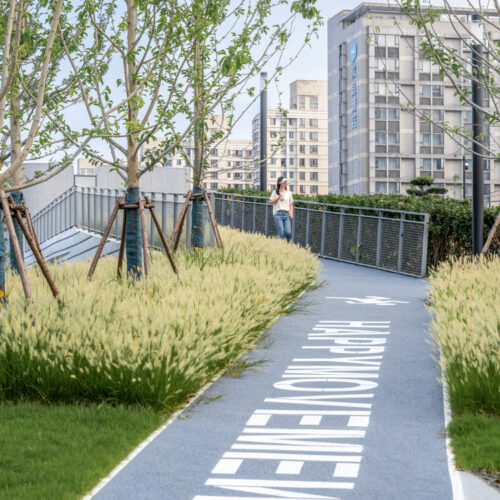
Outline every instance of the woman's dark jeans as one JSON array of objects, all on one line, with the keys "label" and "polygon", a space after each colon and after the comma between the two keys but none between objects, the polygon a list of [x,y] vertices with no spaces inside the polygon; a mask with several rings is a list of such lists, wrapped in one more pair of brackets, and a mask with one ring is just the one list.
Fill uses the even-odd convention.
[{"label": "woman's dark jeans", "polygon": [[286,238],[289,242],[291,239],[292,232],[291,229],[291,221],[289,212],[285,210],[280,210],[274,215],[274,219],[277,229],[279,238]]}]

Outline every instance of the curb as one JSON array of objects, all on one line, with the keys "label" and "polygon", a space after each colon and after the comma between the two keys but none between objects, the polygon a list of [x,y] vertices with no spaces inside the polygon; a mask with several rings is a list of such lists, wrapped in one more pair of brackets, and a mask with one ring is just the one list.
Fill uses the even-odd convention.
[{"label": "curb", "polygon": [[[495,490],[473,474],[465,471],[460,471],[455,468],[455,459],[453,451],[450,445],[450,439],[446,431],[446,450],[448,461],[449,474],[452,486],[453,500],[500,500],[500,493]],[[446,429],[451,419],[451,412],[446,381],[443,379],[442,383],[443,391],[443,401],[445,424]]]}]

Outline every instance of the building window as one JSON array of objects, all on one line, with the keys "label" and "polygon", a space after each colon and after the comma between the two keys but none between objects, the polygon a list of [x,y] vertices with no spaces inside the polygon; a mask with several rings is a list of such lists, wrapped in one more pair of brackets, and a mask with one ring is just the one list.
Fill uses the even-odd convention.
[{"label": "building window", "polygon": [[274,118],[270,118],[270,125],[275,126],[276,124],[276,119]]},{"label": "building window", "polygon": [[388,185],[388,192],[392,194],[397,193],[399,193],[399,184],[395,182],[389,182]]},{"label": "building window", "polygon": [[[291,192],[294,192],[294,185],[290,184],[289,187]],[[290,178],[292,178],[291,175]]]},{"label": "building window", "polygon": [[176,166],[180,166],[182,165],[182,161],[181,159],[177,159],[176,164],[178,165]]},{"label": "building window", "polygon": [[304,145],[299,145],[299,153],[304,154],[306,153],[306,146]]},{"label": "building window", "polygon": [[310,146],[309,147],[309,153],[312,154],[318,154],[318,146],[316,145],[312,145]]},{"label": "building window", "polygon": [[443,170],[443,164],[442,159],[439,158],[435,158],[432,160],[433,170]]},{"label": "building window", "polygon": [[211,178],[213,179],[217,179],[218,177],[218,172],[211,172],[210,175],[211,173]]},{"label": "building window", "polygon": [[316,185],[310,185],[310,194],[317,194],[318,192],[318,186]]},{"label": "building window", "polygon": [[388,165],[390,170],[399,170],[400,168],[400,158],[397,158],[392,157],[388,158]]},{"label": "building window", "polygon": [[296,124],[296,120],[295,118],[291,118],[287,121],[289,122],[289,126],[295,126]]},{"label": "building window", "polygon": [[386,55],[386,49],[385,47],[377,46],[375,48],[375,57],[385,59]]},{"label": "building window", "polygon": [[388,114],[388,120],[392,120],[395,121],[399,120],[400,116],[400,108],[388,108],[387,112]]},{"label": "building window", "polygon": [[386,109],[384,108],[375,108],[375,119],[378,120],[385,120],[386,118]]},{"label": "building window", "polygon": [[436,98],[437,97],[443,97],[443,86],[439,85],[433,85],[432,88],[432,97]]},{"label": "building window", "polygon": [[399,57],[399,48],[397,47],[388,47],[387,50],[387,58],[394,59],[400,58]]},{"label": "building window", "polygon": [[299,166],[301,167],[305,167],[305,160],[304,158],[300,158],[299,161]]},{"label": "building window", "polygon": [[311,158],[309,162],[310,167],[318,167],[318,159],[312,158]]},{"label": "building window", "polygon": [[398,145],[399,143],[399,133],[393,132],[389,132],[388,135],[388,145]]},{"label": "building window", "polygon": [[315,110],[319,109],[318,108],[318,97],[316,96],[310,96],[309,99],[310,105],[310,109]]},{"label": "building window", "polygon": [[385,182],[376,182],[376,186],[375,184],[377,194],[387,194],[387,183]]},{"label": "building window", "polygon": [[387,168],[387,158],[381,157],[376,157],[375,162],[375,168],[381,170],[386,170]]},{"label": "building window", "polygon": [[305,127],[305,120],[304,118],[300,118],[299,121],[299,126],[303,128]]},{"label": "building window", "polygon": [[270,177],[271,179],[275,179],[276,177],[276,171],[270,171]]},{"label": "building window", "polygon": [[309,135],[309,139],[312,141],[317,141],[318,139],[318,132],[310,132]]},{"label": "building window", "polygon": [[289,172],[289,178],[292,179],[294,178],[294,172]]},{"label": "building window", "polygon": [[270,137],[272,138],[276,138],[277,136],[277,131],[270,131]]},{"label": "building window", "polygon": [[318,172],[310,172],[310,180],[313,181],[317,181],[318,179]]},{"label": "building window", "polygon": [[218,187],[218,183],[211,183],[210,185],[210,189],[212,190],[216,190]]},{"label": "building window", "polygon": [[464,123],[472,123],[472,110],[468,110],[463,112],[463,119]]},{"label": "building window", "polygon": [[216,148],[212,148],[211,152],[209,153],[213,156],[218,156],[218,149]]},{"label": "building window", "polygon": [[295,145],[291,144],[289,146],[289,152],[292,153],[294,152],[294,146]]},{"label": "building window", "polygon": [[442,147],[444,142],[444,134],[440,133],[436,133],[438,134],[432,134],[432,145],[438,147]]},{"label": "building window", "polygon": [[299,96],[299,109],[305,109],[305,103],[306,99],[305,96]]},{"label": "building window", "polygon": [[230,179],[231,177],[231,172],[228,172],[227,174],[227,178]]},{"label": "building window", "polygon": [[212,167],[212,168],[217,166],[218,161],[216,160],[210,160],[210,167]]},{"label": "building window", "polygon": [[301,194],[305,194],[305,187],[304,185],[300,185],[299,188],[299,190]]},{"label": "building window", "polygon": [[238,172],[235,172],[234,175],[234,179],[242,179],[242,174]]},{"label": "building window", "polygon": [[310,119],[309,122],[309,126],[312,128],[318,128],[318,119]]},{"label": "building window", "polygon": [[299,179],[301,180],[305,180],[305,172],[299,172]]},{"label": "building window", "polygon": [[431,86],[429,85],[421,85],[420,88],[420,97],[429,98],[431,97]]},{"label": "building window", "polygon": [[384,132],[376,132],[375,137],[375,144],[378,145],[385,145],[386,143],[386,133]]},{"label": "building window", "polygon": [[304,133],[303,131],[299,133],[299,138],[301,141],[305,141],[306,140],[306,136],[305,131]]},{"label": "building window", "polygon": [[271,159],[271,165],[276,165],[276,159],[277,158],[273,157]]},{"label": "building window", "polygon": [[289,158],[289,165],[292,166],[294,165],[294,158]]},{"label": "building window", "polygon": [[421,145],[424,146],[430,147],[431,145],[431,134],[425,133],[421,133]]},{"label": "building window", "polygon": [[385,35],[381,34],[376,34],[375,37],[375,44],[378,46],[385,46],[386,44],[386,39]]},{"label": "building window", "polygon": [[286,159],[284,158],[282,158],[280,163],[281,167],[285,167],[286,169]]}]

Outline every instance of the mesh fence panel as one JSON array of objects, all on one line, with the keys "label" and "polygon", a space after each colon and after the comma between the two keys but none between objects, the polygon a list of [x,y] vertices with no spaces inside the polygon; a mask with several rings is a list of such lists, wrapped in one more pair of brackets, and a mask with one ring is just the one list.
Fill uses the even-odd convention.
[{"label": "mesh fence panel", "polygon": [[307,209],[303,208],[295,208],[294,211],[294,222],[295,226],[294,231],[294,241],[302,246],[306,246],[306,242],[307,234],[306,236],[307,213]]},{"label": "mesh fence panel", "polygon": [[266,217],[266,209],[265,205],[261,204],[256,204],[255,228],[256,232],[257,232],[265,235]]},{"label": "mesh fence panel", "polygon": [[341,259],[351,261],[355,261],[356,257],[357,232],[358,230],[358,215],[344,214],[343,217],[342,242],[341,247]]},{"label": "mesh fence panel", "polygon": [[233,200],[232,203],[232,211],[233,215],[231,227],[235,229],[241,229],[242,221],[242,204],[244,203],[238,200]]},{"label": "mesh fence panel", "polygon": [[326,212],[325,217],[325,240],[324,251],[326,256],[333,258],[338,258],[339,225],[340,221],[340,216],[338,213],[330,212]]},{"label": "mesh fence panel", "polygon": [[381,249],[380,252],[380,267],[392,270],[397,270],[399,242],[400,226],[400,220],[392,220],[382,219]]},{"label": "mesh fence panel", "polygon": [[323,211],[319,211],[309,210],[309,245],[313,253],[319,254],[321,251],[322,225],[323,225]]},{"label": "mesh fence panel", "polygon": [[278,234],[277,228],[274,219],[272,207],[268,206],[267,213],[267,222],[268,220],[267,235],[270,236],[277,236]]},{"label": "mesh fence panel", "polygon": [[222,224],[222,199],[219,198],[215,198],[214,209],[214,215],[216,220],[218,224]]},{"label": "mesh fence panel", "polygon": [[404,224],[403,245],[401,271],[410,274],[420,274],[422,266],[424,231],[424,224],[407,221]]},{"label": "mesh fence panel", "polygon": [[378,223],[378,218],[366,217],[361,217],[361,233],[359,251],[359,262],[366,265],[375,266],[376,264],[377,243]]},{"label": "mesh fence panel", "polygon": [[249,232],[252,232],[253,230],[254,208],[254,204],[249,202],[244,202],[244,212],[242,230]]}]

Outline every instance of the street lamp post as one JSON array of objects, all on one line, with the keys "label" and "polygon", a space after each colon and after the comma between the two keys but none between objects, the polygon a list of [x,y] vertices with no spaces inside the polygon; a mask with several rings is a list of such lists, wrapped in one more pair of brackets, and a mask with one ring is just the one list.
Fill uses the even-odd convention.
[{"label": "street lamp post", "polygon": [[267,93],[266,86],[267,72],[261,72],[261,83],[260,106],[260,191],[267,191]]},{"label": "street lamp post", "polygon": [[465,201],[466,197],[466,170],[468,170],[469,165],[468,160],[467,162],[464,154],[462,159],[463,163],[463,198]]}]

